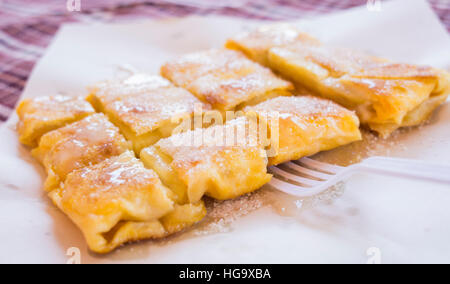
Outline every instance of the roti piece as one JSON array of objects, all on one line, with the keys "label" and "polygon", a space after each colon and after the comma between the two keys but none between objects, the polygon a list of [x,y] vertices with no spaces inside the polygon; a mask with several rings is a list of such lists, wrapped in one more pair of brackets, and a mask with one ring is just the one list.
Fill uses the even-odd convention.
[{"label": "roti piece", "polygon": [[269,154],[269,166],[283,163],[291,160],[295,160],[357,141],[361,139],[361,134],[359,128],[359,121],[355,113],[344,108],[331,101],[310,96],[299,96],[297,97],[281,97],[270,100],[253,107],[249,107],[244,110],[247,112],[255,112],[262,118],[261,121],[267,121],[271,137],[271,142]]},{"label": "roti piece", "polygon": [[[201,110],[208,110],[210,107],[200,101],[194,96],[186,90],[173,86],[170,82],[158,76],[143,74],[136,74],[126,79],[119,81],[111,81],[103,82],[91,87],[91,92],[87,99],[94,106],[96,110],[105,113],[114,124],[118,126],[125,137],[133,143],[133,148],[138,156],[141,149],[155,143],[162,138],[170,136],[177,128],[181,124],[187,121],[191,121],[197,108],[201,114]],[[190,124],[187,130],[193,128]]]},{"label": "roti piece", "polygon": [[47,96],[30,99],[25,99],[21,101],[17,108],[17,112],[19,119],[17,127],[19,135],[19,139],[21,143],[31,147],[36,147],[41,137],[48,132],[59,128],[76,121],[80,120],[89,115],[95,112],[91,105],[83,99],[63,96]]},{"label": "roti piece", "polygon": [[257,64],[246,58],[241,52],[224,49],[214,49],[186,55],[178,59],[164,65],[161,69],[162,76],[170,80],[176,85],[187,89],[201,100],[211,105],[215,109],[222,111],[229,111],[238,110],[250,105],[254,105],[265,100],[275,97],[289,95],[294,86],[291,83],[281,79],[275,75],[268,69]]},{"label": "roti piece", "polygon": [[264,25],[252,31],[240,33],[233,37],[228,39],[225,46],[230,49],[241,51],[249,58],[265,66],[270,67],[268,59],[268,52],[272,47],[283,46],[300,42],[304,42],[311,45],[320,44],[319,41],[306,33],[300,31],[292,25],[284,23],[276,24]]},{"label": "roti piece", "polygon": [[170,188],[177,196],[176,200],[180,203],[194,203],[201,199],[204,194],[219,200],[231,199],[258,189],[271,180],[271,175],[267,174],[267,158],[264,149],[258,141],[257,133],[250,132],[247,119],[243,117],[230,121],[225,125],[214,126],[204,130],[200,129],[176,135],[162,140],[150,147],[143,149],[141,153],[141,158],[147,167],[155,170],[161,178],[164,184]]},{"label": "roti piece", "polygon": [[68,174],[74,170],[98,163],[110,157],[117,156],[130,149],[131,146],[120,133],[118,128],[108,121],[107,117],[102,114],[94,114],[74,123],[50,132],[42,136],[38,147],[32,151],[33,156],[39,160],[46,168],[48,175],[45,185],[45,189],[49,191],[60,185],[65,179]]}]

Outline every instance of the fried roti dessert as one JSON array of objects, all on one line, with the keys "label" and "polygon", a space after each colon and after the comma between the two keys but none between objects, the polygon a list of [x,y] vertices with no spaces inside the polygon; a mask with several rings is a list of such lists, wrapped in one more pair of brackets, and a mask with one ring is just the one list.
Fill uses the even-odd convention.
[{"label": "fried roti dessert", "polygon": [[[18,107],[20,142],[35,148],[32,153],[46,168],[48,176],[45,186],[50,198],[82,231],[91,250],[98,253],[108,253],[124,243],[145,239],[161,238],[180,231],[202,220],[207,213],[202,199],[205,195],[220,200],[231,199],[257,190],[272,179],[266,168],[361,140],[360,122],[386,137],[399,127],[416,125],[427,119],[434,109],[446,100],[450,89],[450,76],[447,72],[429,67],[402,64],[351,50],[324,46],[321,42],[289,25],[282,24],[262,27],[229,40],[225,48],[208,50],[187,55],[163,65],[160,76],[137,73],[125,79],[101,82],[90,88],[87,100],[58,96],[24,100]],[[274,74],[279,74],[308,90],[306,95],[293,94],[294,85]],[[222,118],[226,111],[239,111],[238,118]],[[202,121],[199,127],[193,118],[200,112]],[[312,97],[310,92],[325,98]]]},{"label": "fried roti dessert", "polygon": [[226,49],[213,49],[186,55],[166,64],[161,69],[161,75],[173,82],[177,86],[185,88],[195,95],[202,101],[210,104],[215,109],[222,111],[229,111],[238,110],[250,105],[254,105],[265,100],[278,96],[289,95],[294,86],[291,83],[281,79],[275,75],[268,69],[257,64],[246,58],[246,56],[240,52]]},{"label": "fried roti dessert", "polygon": [[175,194],[179,203],[194,203],[201,199],[204,194],[219,200],[231,199],[258,189],[271,180],[271,175],[267,174],[267,158],[264,148],[260,145],[257,132],[249,131],[248,121],[244,116],[228,122],[224,125],[220,125],[205,129],[198,129],[169,137],[160,141],[154,145],[142,150],[141,159],[147,167],[156,171],[165,185],[169,187]]},{"label": "fried roti dessert", "polygon": [[[311,96],[297,96],[295,97],[279,97],[262,103],[253,107],[246,107],[245,112],[256,112],[261,119],[260,121],[266,121],[270,134],[271,144],[269,148],[269,166],[276,165],[292,160],[296,160],[306,156],[310,156],[319,152],[333,149],[362,139],[359,127],[359,120],[355,113],[342,107],[331,101]],[[276,121],[275,127],[271,124]]]},{"label": "fried roti dessert", "polygon": [[106,253],[127,242],[153,238],[160,238],[183,229],[202,219],[206,213],[203,202],[184,206],[175,204],[171,198],[172,193],[161,182],[156,173],[144,167],[130,150],[121,155],[106,160],[98,164],[76,170],[68,175],[63,185],[48,194],[54,202],[82,231],[91,250],[98,253]]},{"label": "fried roti dessert", "polygon": [[[263,59],[254,56],[255,60],[264,61],[271,68],[285,77],[321,96],[332,100],[356,112],[362,124],[377,132],[383,137],[387,137],[398,128],[417,125],[425,121],[438,106],[445,102],[450,92],[450,76],[448,72],[430,67],[398,63],[349,49],[330,47],[326,46],[315,40],[304,40],[293,37],[285,41],[277,39],[273,32],[264,33],[264,29],[243,35],[239,40],[241,44],[232,46],[242,50],[247,49],[260,54],[264,54]],[[249,44],[254,36],[259,39],[253,45]],[[292,27],[286,31],[290,34],[296,29]],[[257,47],[258,42],[262,42],[261,46]]]},{"label": "fried roti dessert", "polygon": [[25,99],[21,101],[17,108],[17,112],[19,119],[17,127],[19,135],[19,139],[21,143],[31,147],[36,147],[42,135],[48,132],[64,126],[70,123],[80,120],[89,115],[95,112],[91,105],[83,99],[64,96],[46,96],[30,99]]},{"label": "fried roti dessert", "polygon": [[118,128],[111,123],[104,114],[93,114],[79,121],[45,134],[40,140],[39,146],[32,151],[33,156],[39,160],[46,168],[48,175],[45,185],[45,189],[49,191],[58,186],[65,180],[66,176],[74,170],[98,163],[113,156],[117,156],[126,151],[131,149],[131,146],[120,133]]},{"label": "fried roti dessert", "polygon": [[90,88],[90,93],[87,99],[94,107],[97,111],[105,113],[114,124],[119,127],[124,136],[133,143],[133,148],[138,156],[141,149],[155,143],[162,138],[169,137],[176,128],[182,123],[191,120],[197,107],[200,110],[207,110],[211,107],[201,102],[194,96],[184,89],[173,86],[170,82],[159,76],[143,74],[136,74],[124,80],[102,82]]}]

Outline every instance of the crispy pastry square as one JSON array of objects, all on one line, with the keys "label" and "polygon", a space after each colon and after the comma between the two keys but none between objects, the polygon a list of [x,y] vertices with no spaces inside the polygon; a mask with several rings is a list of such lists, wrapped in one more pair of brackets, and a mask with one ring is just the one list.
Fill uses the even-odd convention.
[{"label": "crispy pastry square", "polygon": [[49,191],[56,187],[65,180],[66,176],[74,170],[94,164],[98,163],[113,156],[119,155],[127,150],[131,149],[131,146],[120,133],[118,128],[108,121],[107,117],[102,114],[94,114],[79,121],[45,134],[40,140],[39,146],[32,151],[33,156],[39,160],[45,167],[48,173],[48,177],[45,184],[45,189]]},{"label": "crispy pastry square", "polygon": [[29,99],[25,99],[17,106],[17,113],[19,118],[18,129],[20,143],[33,147],[37,146],[38,143],[41,136],[48,132],[61,127],[65,125],[81,119],[95,112],[91,105],[83,99],[63,96],[48,96]]},{"label": "crispy pastry square", "polygon": [[245,112],[256,112],[268,125],[267,129],[269,129],[272,143],[271,147],[272,151],[269,151],[269,165],[275,165],[315,154],[319,152],[332,149],[361,139],[361,134],[359,128],[359,121],[354,112],[348,110],[331,101],[310,96],[299,96],[297,97],[279,97],[262,103],[256,106],[246,108]]},{"label": "crispy pastry square", "polygon": [[96,110],[105,113],[114,124],[118,126],[127,139],[132,141],[135,152],[139,154],[141,149],[155,143],[162,138],[170,136],[175,129],[184,121],[193,116],[196,108],[205,110],[210,108],[208,105],[204,104],[186,90],[173,86],[170,82],[159,76],[143,74],[136,74],[126,79],[119,81],[109,81],[100,83],[92,87],[90,94],[87,99],[94,106]]},{"label": "crispy pastry square", "polygon": [[276,96],[287,95],[293,87],[291,83],[280,79],[269,70],[247,59],[244,54],[237,51],[222,49],[214,49],[187,55],[166,64],[161,69],[162,76],[170,80],[176,85],[184,88],[196,95],[199,99],[212,105],[214,109],[224,111],[240,109],[247,105],[253,105]]},{"label": "crispy pastry square", "polygon": [[311,45],[320,44],[318,40],[305,33],[301,32],[296,28],[289,24],[282,23],[280,24],[264,25],[254,30],[241,33],[227,40],[225,47],[231,49],[241,51],[249,58],[265,66],[270,66],[268,60],[268,53],[270,48],[278,46],[284,46],[299,42],[304,42]]},{"label": "crispy pastry square", "polygon": [[[352,50],[325,46],[316,40],[303,40],[293,36],[286,40],[277,40],[276,35],[276,29],[267,31],[262,30],[242,36],[239,48],[248,49],[256,53],[264,50],[264,59],[271,68],[287,78],[292,80],[317,94],[335,101],[346,107],[356,111],[362,123],[386,137],[400,127],[418,125],[428,118],[435,108],[444,102],[450,92],[450,76],[447,72],[429,67],[398,63]],[[285,33],[295,34],[295,27],[286,28]],[[253,37],[260,38],[252,45],[248,44]],[[282,39],[283,32],[278,31]],[[263,43],[258,47],[259,42]]]},{"label": "crispy pastry square", "polygon": [[163,186],[157,175],[151,170],[145,168],[140,161],[135,158],[132,152],[128,151],[119,156],[114,157],[92,166],[76,170],[68,175],[64,185],[49,194],[54,203],[81,229],[91,250],[98,253],[107,253],[122,244],[127,242],[151,238],[160,238],[182,229],[204,217],[205,212],[203,203],[183,207],[173,203],[170,190]]},{"label": "crispy pastry square", "polygon": [[198,129],[169,137],[160,141],[153,146],[143,149],[140,156],[146,166],[153,169],[158,173],[162,180],[176,195],[178,203],[197,202],[205,194],[211,197],[221,200],[234,198],[258,189],[271,180],[271,175],[267,174],[267,157],[263,147],[259,143],[257,133],[249,131],[247,118],[239,118],[229,122],[225,125],[214,126],[206,129]]}]

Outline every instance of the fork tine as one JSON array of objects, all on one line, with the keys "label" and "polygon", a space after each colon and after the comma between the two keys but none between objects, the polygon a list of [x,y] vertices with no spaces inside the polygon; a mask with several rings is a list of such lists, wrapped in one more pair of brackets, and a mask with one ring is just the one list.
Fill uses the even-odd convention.
[{"label": "fork tine", "polygon": [[[304,158],[299,160],[300,163],[306,167],[290,162],[283,165],[290,169],[302,174],[305,174],[312,177],[309,179],[292,174],[274,166],[269,168],[269,171],[275,174],[275,175],[269,183],[273,187],[278,190],[298,197],[310,197],[320,193],[328,189],[344,179],[352,171],[352,167],[347,167],[349,168],[339,166],[331,165],[313,160],[309,158]],[[300,183],[300,185],[294,184],[294,182]],[[314,180],[313,178],[321,179],[319,180]],[[280,177],[285,179],[287,180],[280,179]],[[312,169],[305,168],[307,167]]]},{"label": "fork tine", "polygon": [[270,185],[278,190],[282,191],[289,194],[297,196],[301,196],[306,193],[308,192],[308,188],[295,185],[286,182],[278,179],[274,177],[269,183],[269,185]]},{"label": "fork tine", "polygon": [[317,171],[311,170],[307,168],[301,166],[291,162],[289,162],[285,164],[284,165],[293,170],[300,173],[305,174],[312,177],[324,180],[326,180],[332,176],[331,174],[324,173]]},{"label": "fork tine", "polygon": [[284,181],[280,180],[276,178],[272,178],[272,179],[269,183],[271,186],[278,190],[291,195],[303,198],[313,196],[322,192],[328,188],[329,188],[329,185],[327,185],[327,182],[323,182],[323,184],[312,188],[308,188],[288,183]]},{"label": "fork tine", "polygon": [[339,167],[341,166],[332,165],[316,161],[306,157],[301,159],[298,161],[307,166],[315,169],[321,171],[332,174],[336,174],[337,173],[342,169],[345,167]]},{"label": "fork tine", "polygon": [[276,167],[271,167],[270,170],[273,173],[289,180],[294,181],[306,186],[314,186],[320,183],[320,181],[309,179],[297,176],[280,169]]}]

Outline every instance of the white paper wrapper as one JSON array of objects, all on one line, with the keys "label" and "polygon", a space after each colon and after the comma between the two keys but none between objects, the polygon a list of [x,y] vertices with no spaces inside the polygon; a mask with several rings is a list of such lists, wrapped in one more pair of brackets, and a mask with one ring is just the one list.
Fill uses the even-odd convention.
[{"label": "white paper wrapper", "polygon": [[[282,217],[267,206],[231,223],[231,232],[210,234],[185,239],[181,236],[164,243],[146,242],[128,246],[106,256],[100,256],[89,253],[80,231],[60,212],[50,202],[42,190],[45,171],[30,157],[29,150],[19,144],[14,128],[17,119],[14,115],[0,130],[0,248],[0,263],[16,262],[65,263],[71,258],[65,254],[68,248],[75,247],[80,248],[82,263],[136,262],[153,263],[244,263],[255,262],[260,263],[349,262],[354,263],[379,262],[450,262],[450,209],[450,187],[444,185],[368,175],[356,175],[347,182],[345,194],[335,200],[304,211],[296,217]],[[130,24],[86,25],[67,25],[62,28],[45,55],[35,68],[23,94],[24,98],[61,93],[84,96],[86,86],[94,82],[119,75],[120,65],[129,64],[141,70],[156,73],[162,63],[178,55],[202,49],[221,46],[229,36],[260,23],[240,19],[194,17],[159,21],[148,21]],[[297,24],[328,43],[366,50],[375,54],[410,63],[427,64],[443,68],[450,68],[450,38],[426,3],[420,0],[383,3],[381,12],[370,12],[364,7]],[[376,153],[379,142],[383,151],[392,155],[436,161],[450,161],[450,106],[447,102],[434,116],[429,125],[402,134],[390,142],[382,141],[369,143]],[[332,158],[343,153],[350,159],[364,151],[362,147],[344,148],[324,155]]]}]

